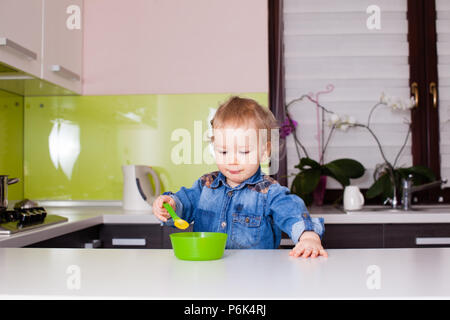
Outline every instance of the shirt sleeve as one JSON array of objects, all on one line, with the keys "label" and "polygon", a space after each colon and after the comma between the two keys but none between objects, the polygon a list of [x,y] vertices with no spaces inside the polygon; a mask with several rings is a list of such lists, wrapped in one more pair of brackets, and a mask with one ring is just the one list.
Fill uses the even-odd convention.
[{"label": "shirt sleeve", "polygon": [[290,237],[295,244],[297,244],[301,235],[305,231],[313,231],[318,234],[321,239],[325,230],[323,218],[311,218],[303,200],[298,196],[294,194],[291,194],[288,188],[277,183],[270,186],[268,193],[268,202],[270,213],[272,216],[276,225]]},{"label": "shirt sleeve", "polygon": [[[171,196],[174,200],[176,204],[176,209],[175,211],[179,217],[185,220],[190,223],[193,221],[194,213],[199,201],[203,186],[202,187],[201,179],[194,182],[191,188],[182,187],[178,192],[174,193],[170,191],[164,192],[163,195],[167,195]],[[169,219],[167,224],[169,225],[173,224],[172,219]]]}]

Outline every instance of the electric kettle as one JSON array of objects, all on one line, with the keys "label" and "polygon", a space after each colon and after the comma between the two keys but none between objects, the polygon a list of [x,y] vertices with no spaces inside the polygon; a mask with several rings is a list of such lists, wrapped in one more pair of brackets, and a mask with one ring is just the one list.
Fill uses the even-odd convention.
[{"label": "electric kettle", "polygon": [[[122,165],[124,187],[123,185],[123,210],[142,211],[146,211],[151,212],[153,202],[160,194],[161,188],[161,184],[158,176],[151,166],[141,165]],[[149,178],[149,173],[152,177],[155,188],[154,191]]]}]

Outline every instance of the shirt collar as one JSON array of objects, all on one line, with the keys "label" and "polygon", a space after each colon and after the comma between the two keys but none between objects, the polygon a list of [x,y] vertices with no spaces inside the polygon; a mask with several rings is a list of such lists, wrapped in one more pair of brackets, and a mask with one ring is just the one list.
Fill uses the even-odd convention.
[{"label": "shirt collar", "polygon": [[[255,184],[262,181],[263,179],[262,171],[260,165],[254,175],[247,179],[237,186],[231,189],[240,189],[244,187],[245,185],[250,184]],[[223,173],[219,171],[217,178],[215,179],[211,185],[211,188],[216,188],[220,186],[220,182],[224,185],[228,185],[226,183],[226,176],[222,174]]]}]

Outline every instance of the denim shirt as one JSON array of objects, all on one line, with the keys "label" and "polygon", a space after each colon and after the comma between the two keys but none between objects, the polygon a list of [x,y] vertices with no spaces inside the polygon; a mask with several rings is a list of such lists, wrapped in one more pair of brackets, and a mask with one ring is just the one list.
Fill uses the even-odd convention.
[{"label": "denim shirt", "polygon": [[[176,202],[176,213],[183,219],[190,223],[194,222],[193,231],[228,233],[226,249],[241,249],[245,248],[258,249],[277,249],[281,240],[281,231],[285,232],[292,240],[296,244],[304,231],[314,231],[322,238],[324,231],[324,218],[311,218],[302,199],[296,195],[290,193],[288,188],[280,185],[277,181],[261,172],[260,166],[256,173],[239,185],[232,188],[226,183],[226,177],[219,171],[208,173],[199,178],[190,188],[182,187],[177,193],[164,192],[163,195],[170,195]],[[166,224],[174,226],[171,218]]]}]

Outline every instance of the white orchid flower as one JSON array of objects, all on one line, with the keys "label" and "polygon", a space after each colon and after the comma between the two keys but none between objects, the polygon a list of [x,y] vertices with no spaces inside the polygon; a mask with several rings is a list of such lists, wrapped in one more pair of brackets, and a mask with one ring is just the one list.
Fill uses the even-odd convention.
[{"label": "white orchid flower", "polygon": [[414,97],[411,97],[407,99],[403,99],[400,97],[392,97],[386,96],[384,92],[382,92],[380,99],[380,103],[386,104],[386,105],[394,110],[407,110],[411,109],[415,106],[415,102]]},{"label": "white orchid flower", "polygon": [[341,120],[339,116],[335,113],[333,113],[330,118],[330,123],[334,125],[338,124],[340,121]]},{"label": "white orchid flower", "polygon": [[355,125],[356,121],[356,118],[352,116],[349,116],[348,119],[348,121],[347,121],[350,126],[351,126]]},{"label": "white orchid flower", "polygon": [[346,124],[350,126],[351,126],[355,125],[356,121],[356,118],[353,116],[345,115],[341,117],[341,120],[342,124]]},{"label": "white orchid flower", "polygon": [[352,116],[346,115],[341,115],[341,116],[335,113],[334,113],[330,116],[329,121],[329,125],[330,127],[334,126],[334,127],[343,131],[345,131],[350,127],[354,126],[356,123],[356,118]]}]

